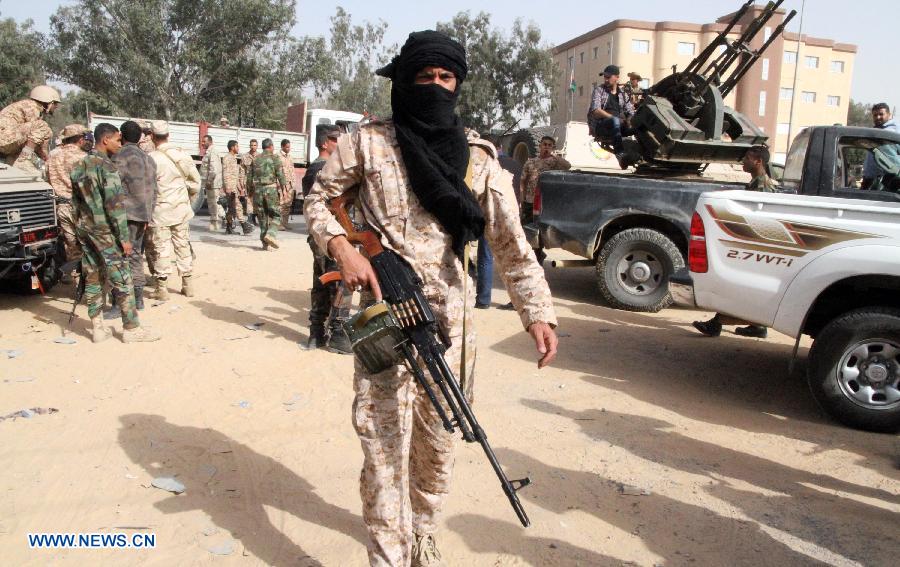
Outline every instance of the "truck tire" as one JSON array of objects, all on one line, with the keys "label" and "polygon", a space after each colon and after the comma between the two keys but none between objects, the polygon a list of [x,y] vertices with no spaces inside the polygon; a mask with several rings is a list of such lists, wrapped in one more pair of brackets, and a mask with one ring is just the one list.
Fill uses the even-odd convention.
[{"label": "truck tire", "polygon": [[598,288],[605,301],[612,307],[629,311],[646,312],[657,312],[670,305],[673,301],[668,288],[668,278],[684,265],[683,257],[675,244],[664,234],[656,230],[644,228],[633,228],[617,233],[604,244],[597,259],[596,268]]},{"label": "truck tire", "polygon": [[515,133],[510,139],[508,155],[524,166],[527,159],[538,156],[541,135],[533,130],[522,129]]},{"label": "truck tire", "polygon": [[831,416],[849,426],[870,431],[893,432],[900,430],[900,309],[868,307],[854,310],[834,319],[818,335],[809,353],[808,382],[817,402]]},{"label": "truck tire", "polygon": [[207,201],[206,196],[206,191],[202,190],[191,199],[191,206],[195,214],[199,214],[205,205]]}]

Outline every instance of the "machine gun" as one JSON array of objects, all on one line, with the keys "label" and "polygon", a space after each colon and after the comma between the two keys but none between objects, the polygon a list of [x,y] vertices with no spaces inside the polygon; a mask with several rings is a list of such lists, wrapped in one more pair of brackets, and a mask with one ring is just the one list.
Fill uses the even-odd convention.
[{"label": "machine gun", "polygon": [[673,68],[673,73],[650,87],[631,121],[635,140],[625,140],[625,164],[641,163],[654,169],[697,170],[712,162],[738,163],[751,146],[765,143],[768,137],[744,115],[726,106],[723,100],[765,51],[784,30],[796,13],[793,9],[756,50],[749,45],[775,13],[784,0],[769,1],[757,17],[741,27],[740,37],[730,41],[728,35],[753,5],[753,0],[748,0],[733,16],[716,38],[681,72]]},{"label": "machine gun", "polygon": [[[354,316],[345,326],[355,355],[371,374],[378,373],[398,364],[406,364],[429,399],[447,432],[452,433],[458,428],[466,442],[478,442],[482,447],[510,503],[523,526],[528,527],[530,522],[516,493],[531,482],[529,478],[509,480],[505,474],[444,355],[450,344],[449,338],[443,333],[422,290],[422,281],[408,264],[395,252],[383,248],[377,235],[370,230],[357,230],[347,210],[356,198],[356,191],[349,191],[329,201],[329,207],[346,232],[349,243],[362,246],[376,274],[384,299]],[[340,279],[340,274],[331,272],[319,278],[324,283]],[[436,396],[436,390],[440,393],[450,415]],[[415,355],[421,360],[431,378],[427,377]]]}]

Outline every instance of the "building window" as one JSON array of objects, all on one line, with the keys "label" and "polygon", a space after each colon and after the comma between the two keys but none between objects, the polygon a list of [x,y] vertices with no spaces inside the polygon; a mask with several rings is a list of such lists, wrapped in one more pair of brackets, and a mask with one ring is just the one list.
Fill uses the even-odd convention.
[{"label": "building window", "polygon": [[793,95],[793,88],[786,88],[782,87],[780,90],[780,99],[788,101],[792,99]]},{"label": "building window", "polygon": [[772,32],[772,28],[768,26],[764,28],[764,42],[769,40],[771,36]]},{"label": "building window", "polygon": [[766,102],[766,91],[760,91],[759,96],[759,101],[758,116],[765,116]]},{"label": "building window", "polygon": [[574,68],[574,56],[570,56],[568,59],[568,66],[570,69]]},{"label": "building window", "polygon": [[691,42],[678,42],[677,47],[677,54],[682,55],[693,56],[695,52],[695,43]]},{"label": "building window", "polygon": [[631,42],[632,52],[642,54],[648,54],[650,44],[649,40],[637,40],[633,39]]},{"label": "building window", "polygon": [[649,89],[651,83],[649,78],[642,78],[639,82],[640,87],[643,89]]},{"label": "building window", "polygon": [[580,61],[579,61],[582,65],[584,62],[584,52],[580,52]]},{"label": "building window", "polygon": [[797,51],[784,51],[784,64],[796,64],[797,58]]},{"label": "building window", "polygon": [[607,56],[611,58],[612,54],[612,43],[613,42],[609,41],[607,43]]},{"label": "building window", "polygon": [[769,74],[769,59],[767,58],[763,58],[762,61],[762,80],[768,80]]},{"label": "building window", "polygon": [[833,107],[839,107],[840,105],[840,96],[828,95],[827,98],[827,105]]},{"label": "building window", "polygon": [[579,86],[578,88],[579,92],[579,97],[582,97],[584,93],[584,89],[583,86]]},{"label": "building window", "polygon": [[717,56],[723,54],[726,48],[726,46],[724,45],[718,45],[716,49],[716,54]]},{"label": "building window", "polygon": [[778,123],[777,126],[777,134],[783,135],[787,135],[789,133],[790,127],[790,123]]},{"label": "building window", "polygon": [[817,69],[819,65],[819,58],[815,56],[805,56],[804,59],[806,67],[812,69]]},{"label": "building window", "polygon": [[816,93],[812,91],[802,91],[801,96],[801,101],[809,103],[816,103]]},{"label": "building window", "polygon": [[838,73],[844,73],[845,65],[844,61],[834,60],[830,62],[830,68],[831,72]]},{"label": "building window", "polygon": [[598,59],[598,50],[599,48],[595,46],[594,48],[593,46],[593,59]]}]

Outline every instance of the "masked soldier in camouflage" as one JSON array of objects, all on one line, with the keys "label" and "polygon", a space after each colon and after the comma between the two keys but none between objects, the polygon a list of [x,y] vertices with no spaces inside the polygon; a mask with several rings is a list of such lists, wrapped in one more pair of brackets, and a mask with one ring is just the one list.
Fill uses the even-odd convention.
[{"label": "masked soldier in camouflage", "polygon": [[35,86],[30,92],[29,98],[17,101],[0,110],[0,155],[6,163],[33,173],[38,173],[38,169],[32,160],[34,155],[48,162],[48,146],[53,131],[44,119],[53,113],[60,103],[60,97],[57,90],[47,85]]},{"label": "masked soldier in camouflage", "polygon": [[284,174],[282,162],[279,157],[275,155],[273,142],[269,137],[262,141],[263,153],[256,157],[247,175],[246,181],[248,192],[253,195],[254,209],[258,217],[262,245],[264,250],[279,247],[276,237],[280,219],[280,192],[284,190],[287,184]]},{"label": "masked soldier in camouflage", "polygon": [[[429,31],[412,33],[396,58],[377,73],[391,79],[392,120],[374,120],[340,139],[313,186],[305,206],[311,232],[320,247],[336,260],[347,288],[368,287],[377,300],[382,297],[373,268],[346,238],[346,233],[327,207],[327,201],[359,185],[359,206],[366,223],[377,232],[381,244],[401,256],[423,281],[423,291],[450,343],[445,357],[450,368],[460,369],[465,341],[466,396],[472,399],[475,338],[471,331],[475,287],[461,261],[467,243],[486,236],[516,308],[540,355],[539,368],[550,363],[556,354],[555,316],[549,289],[521,228],[510,175],[500,167],[494,146],[478,138],[468,140],[455,107],[468,70],[463,46],[445,34]],[[371,376],[357,360],[354,379],[353,420],[365,458],[360,479],[364,518],[370,538],[369,559],[372,565],[413,566],[442,564],[434,539],[438,515],[449,489],[453,463],[453,438],[444,430],[436,410],[404,364]],[[472,186],[466,185],[470,167]]]},{"label": "masked soldier in camouflage", "polygon": [[115,127],[107,123],[101,123],[95,129],[96,154],[86,156],[71,173],[72,197],[77,225],[77,235],[83,251],[81,276],[85,278],[85,296],[92,325],[93,343],[101,342],[111,336],[111,331],[105,327],[102,314],[104,284],[108,286],[120,310],[124,328],[122,342],[146,342],[159,340],[160,336],[141,326],[136,307],[131,273],[127,258],[132,252],[126,214],[125,197],[116,167],[110,158],[121,148],[121,135]]},{"label": "masked soldier in camouflage", "polygon": [[239,199],[240,193],[243,183],[241,177],[242,169],[239,161],[238,150],[238,141],[230,140],[227,144],[228,151],[222,159],[222,166],[223,188],[227,202],[226,219],[226,234],[233,234],[235,219],[239,223],[244,235],[250,234],[254,228],[246,222]]}]

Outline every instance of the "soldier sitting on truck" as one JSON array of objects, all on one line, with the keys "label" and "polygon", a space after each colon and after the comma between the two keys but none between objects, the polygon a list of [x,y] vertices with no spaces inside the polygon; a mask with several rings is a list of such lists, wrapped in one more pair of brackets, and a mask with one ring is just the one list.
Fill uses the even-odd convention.
[{"label": "soldier sitting on truck", "polygon": [[620,69],[615,65],[607,65],[602,74],[603,82],[594,88],[587,118],[591,133],[602,145],[610,145],[620,162],[623,154],[623,137],[632,135],[630,120],[635,111],[630,97],[618,84]]},{"label": "soldier sitting on truck", "polygon": [[48,158],[47,147],[53,131],[44,119],[51,115],[60,103],[60,96],[57,90],[47,85],[39,85],[30,90],[29,98],[17,101],[0,110],[0,156],[6,163],[27,171],[37,173],[37,167],[30,161],[35,154],[46,162]]},{"label": "soldier sitting on truck", "polygon": [[[769,175],[769,163],[770,155],[767,146],[752,146],[746,153],[742,162],[743,170],[754,177],[747,185],[745,189],[749,191],[776,192],[779,186]],[[716,337],[720,335],[723,324],[738,325],[744,324],[747,322],[717,313],[713,318],[707,321],[694,321],[693,326],[704,335]],[[735,334],[746,337],[761,338],[767,338],[767,327],[759,325],[749,324],[749,325],[735,328]]]}]

